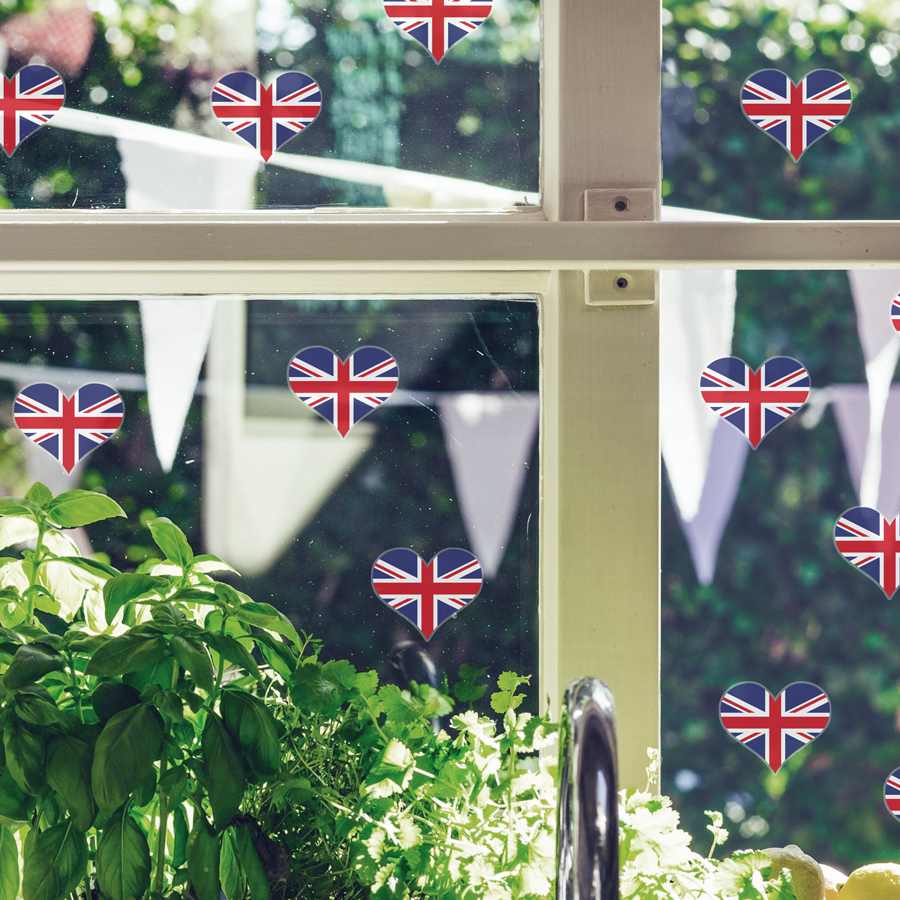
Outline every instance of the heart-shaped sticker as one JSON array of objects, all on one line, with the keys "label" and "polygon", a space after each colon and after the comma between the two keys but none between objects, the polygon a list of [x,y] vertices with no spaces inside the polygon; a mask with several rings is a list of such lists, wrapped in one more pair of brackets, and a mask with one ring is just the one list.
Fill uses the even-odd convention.
[{"label": "heart-shaped sticker", "polygon": [[876,583],[890,600],[897,590],[900,571],[900,516],[890,521],[876,509],[860,506],[846,510],[835,524],[834,541],[838,553],[848,562]]},{"label": "heart-shaped sticker", "polygon": [[43,65],[28,65],[23,67],[9,80],[0,72],[0,87],[5,113],[0,119],[2,131],[2,146],[9,158],[24,140],[52,119],[65,102],[65,86],[63,80],[55,70]]},{"label": "heart-shaped sticker", "polygon": [[23,389],[14,400],[13,416],[16,424],[26,437],[56,458],[67,473],[71,473],[77,463],[108,440],[120,428],[124,415],[124,406],[121,396],[112,388],[102,383],[90,383],[80,386],[70,399],[55,385],[47,383],[35,383]]},{"label": "heart-shaped sticker", "polygon": [[388,17],[402,31],[422,44],[438,64],[452,46],[480,26],[490,16],[493,0],[384,0],[384,7]]},{"label": "heart-shaped sticker", "polygon": [[900,293],[892,300],[891,311],[891,321],[894,328],[897,332],[900,332]]},{"label": "heart-shaped sticker", "polygon": [[843,120],[851,109],[851,91],[847,80],[837,72],[827,69],[818,69],[808,73],[797,86],[782,70],[765,69],[756,72],[744,82],[741,92],[741,103],[744,114],[757,127],[784,147],[797,162],[806,150]]},{"label": "heart-shaped sticker", "polygon": [[772,697],[765,687],[755,682],[743,682],[728,688],[720,702],[720,719],[725,730],[740,743],[759,756],[775,774],[788,758],[821,735],[828,724],[831,712],[829,698],[819,686],[805,682],[795,682],[785,688],[778,697]]},{"label": "heart-shaped sticker", "polygon": [[886,780],[884,788],[884,796],[885,804],[892,816],[900,820],[900,767],[891,773]]},{"label": "heart-shaped sticker", "polygon": [[787,357],[774,357],[767,360],[759,370],[753,372],[742,359],[724,356],[711,362],[702,373],[700,380],[701,395],[710,408],[742,433],[755,450],[769,432],[799,410],[808,398],[810,387],[809,373],[797,360]]},{"label": "heart-shaped sticker", "polygon": [[384,603],[411,622],[427,642],[441,625],[454,616],[477,596],[483,584],[482,568],[476,557],[467,550],[452,548],[442,550],[427,564],[414,551],[404,548],[395,548],[384,553],[373,563],[371,580],[374,591]]},{"label": "heart-shaped sticker", "polygon": [[211,95],[212,110],[224,126],[253,146],[260,154],[264,161],[268,161],[273,153],[315,121],[321,109],[322,95],[318,84],[309,76],[301,72],[286,72],[278,75],[267,88],[252,73],[237,71],[223,76],[213,87]]},{"label": "heart-shaped sticker", "polygon": [[343,362],[328,347],[312,346],[300,350],[289,363],[287,376],[289,386],[299,400],[335,427],[341,436],[345,437],[350,428],[381,405],[396,389],[398,381],[398,366],[392,356],[381,348],[370,346],[359,348]]}]

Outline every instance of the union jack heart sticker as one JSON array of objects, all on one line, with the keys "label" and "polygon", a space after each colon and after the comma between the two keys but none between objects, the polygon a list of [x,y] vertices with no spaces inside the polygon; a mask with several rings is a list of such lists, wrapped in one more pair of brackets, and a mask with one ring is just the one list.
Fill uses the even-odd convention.
[{"label": "union jack heart sticker", "polygon": [[826,693],[817,685],[805,682],[795,682],[788,686],[776,697],[772,697],[765,687],[755,682],[744,682],[734,685],[725,692],[720,702],[720,720],[728,734],[763,760],[773,773],[777,772],[788,758],[821,735],[827,726],[831,715],[830,701]]},{"label": "union jack heart sticker", "polygon": [[384,0],[384,7],[388,17],[402,31],[422,44],[438,64],[452,46],[479,27],[490,16],[493,0]]},{"label": "union jack heart sticker", "polygon": [[286,72],[278,75],[267,88],[252,73],[237,71],[223,76],[213,87],[211,95],[212,110],[224,126],[254,147],[264,161],[268,161],[274,152],[314,122],[321,110],[322,94],[318,84],[309,76],[301,72]]},{"label": "union jack heart sticker", "polygon": [[5,113],[0,119],[0,128],[2,132],[2,147],[9,158],[24,140],[52,119],[65,102],[65,85],[59,74],[50,67],[42,65],[29,65],[22,67],[10,80],[0,73],[0,92]]},{"label": "union jack heart sticker", "polygon": [[891,311],[891,321],[894,328],[900,334],[900,293],[892,300]]},{"label": "union jack heart sticker", "polygon": [[890,521],[876,509],[859,506],[846,510],[835,524],[834,541],[837,552],[849,563],[877,584],[889,600],[898,589],[898,554],[900,550],[900,516]]},{"label": "union jack heart sticker", "polygon": [[312,346],[300,350],[289,363],[287,376],[289,386],[299,400],[335,427],[341,437],[345,437],[352,426],[371,413],[393,393],[398,383],[398,366],[393,357],[383,349],[370,346],[359,348],[343,362],[328,347]]},{"label": "union jack heart sticker", "polygon": [[797,86],[782,70],[766,69],[755,72],[745,81],[741,90],[741,104],[744,114],[753,124],[778,143],[797,161],[810,146],[843,121],[851,109],[851,89],[846,79],[837,72],[827,69],[817,69],[806,75]]},{"label": "union jack heart sticker", "polygon": [[376,595],[393,610],[411,622],[428,642],[436,630],[470,603],[480,592],[483,582],[482,570],[478,559],[466,549],[451,548],[442,550],[428,564],[411,549],[395,548],[384,553],[373,563],[371,581]]},{"label": "union jack heart sticker", "polygon": [[773,357],[766,361],[757,371],[753,371],[742,359],[724,356],[709,363],[700,376],[700,389],[703,399],[710,408],[747,438],[752,448],[756,449],[768,433],[800,409],[808,398],[810,389],[809,373],[797,360],[787,357]]},{"label": "union jack heart sticker", "polygon": [[884,788],[884,798],[886,807],[893,817],[900,820],[900,767],[891,773],[886,780]]},{"label": "union jack heart sticker", "polygon": [[71,473],[77,463],[112,437],[120,427],[124,416],[124,406],[121,396],[112,388],[102,383],[90,383],[80,386],[70,398],[54,385],[47,383],[35,383],[23,389],[14,400],[13,413],[15,422],[26,438],[52,455],[62,466],[66,473]]}]

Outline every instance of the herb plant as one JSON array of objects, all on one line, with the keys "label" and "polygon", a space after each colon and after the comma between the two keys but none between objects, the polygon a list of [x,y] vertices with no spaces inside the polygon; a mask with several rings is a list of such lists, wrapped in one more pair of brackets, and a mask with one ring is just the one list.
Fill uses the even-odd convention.
[{"label": "herb plant", "polygon": [[[259,790],[253,811],[282,845],[291,847],[297,896],[398,898],[427,897],[497,900],[549,896],[554,869],[555,766],[535,754],[555,739],[555,729],[546,718],[515,712],[525,698],[517,690],[529,680],[508,672],[502,675],[490,705],[502,718],[502,727],[470,710],[452,718],[447,730],[434,728],[433,721],[450,715],[455,700],[429,686],[414,684],[407,691],[390,684],[379,687],[376,672],[357,672],[347,661],[320,663],[318,645],[312,642],[294,670],[283,672],[288,690],[275,714],[285,727],[284,774]],[[479,699],[487,688],[476,683],[484,671],[464,665],[453,692],[460,703]]]},{"label": "herb plant", "polygon": [[264,678],[250,651],[301,642],[291,623],[271,606],[254,602],[207,573],[231,569],[213,556],[194,556],[182,532],[166,518],[150,522],[151,535],[165,558],[146,563],[131,575],[80,556],[62,530],[125,514],[111,498],[77,489],[53,498],[45,486],[36,483],[24,499],[0,499],[0,540],[5,545],[33,539],[35,548],[0,560],[0,663],[0,728],[3,740],[3,766],[0,780],[0,900],[14,900],[20,887],[24,900],[56,900],[80,894],[117,900],[189,896],[202,900],[218,900],[220,882],[245,884],[255,900],[269,898],[268,882],[250,824],[239,815],[247,784],[262,785],[280,774],[281,758],[276,721],[260,696]]}]

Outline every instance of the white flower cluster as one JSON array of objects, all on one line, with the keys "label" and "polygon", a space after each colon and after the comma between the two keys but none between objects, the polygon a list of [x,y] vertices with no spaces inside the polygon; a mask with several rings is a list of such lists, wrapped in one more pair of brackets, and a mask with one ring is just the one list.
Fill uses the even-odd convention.
[{"label": "white flower cluster", "polygon": [[[704,857],[690,849],[691,836],[679,828],[679,815],[669,798],[646,791],[620,792],[619,818],[620,822],[620,895],[623,900],[688,900],[796,900],[789,874],[783,873],[771,878],[771,860],[761,852],[739,851],[723,862]],[[713,834],[713,849],[728,838],[721,813],[706,811],[712,821],[708,828]],[[659,767],[659,754],[650,749],[651,764],[648,770],[648,783],[654,779]]]}]

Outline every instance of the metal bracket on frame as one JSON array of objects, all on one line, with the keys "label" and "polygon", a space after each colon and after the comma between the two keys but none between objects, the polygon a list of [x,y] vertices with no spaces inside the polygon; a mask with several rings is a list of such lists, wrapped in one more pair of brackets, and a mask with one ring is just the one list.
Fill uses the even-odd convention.
[{"label": "metal bracket on frame", "polygon": [[[619,271],[615,270],[586,270],[585,275],[585,303],[592,306],[638,306],[651,305],[656,301],[658,278],[656,270]],[[656,188],[622,188],[602,189],[586,189],[584,196],[584,207],[585,221],[654,221],[658,206]]]}]

